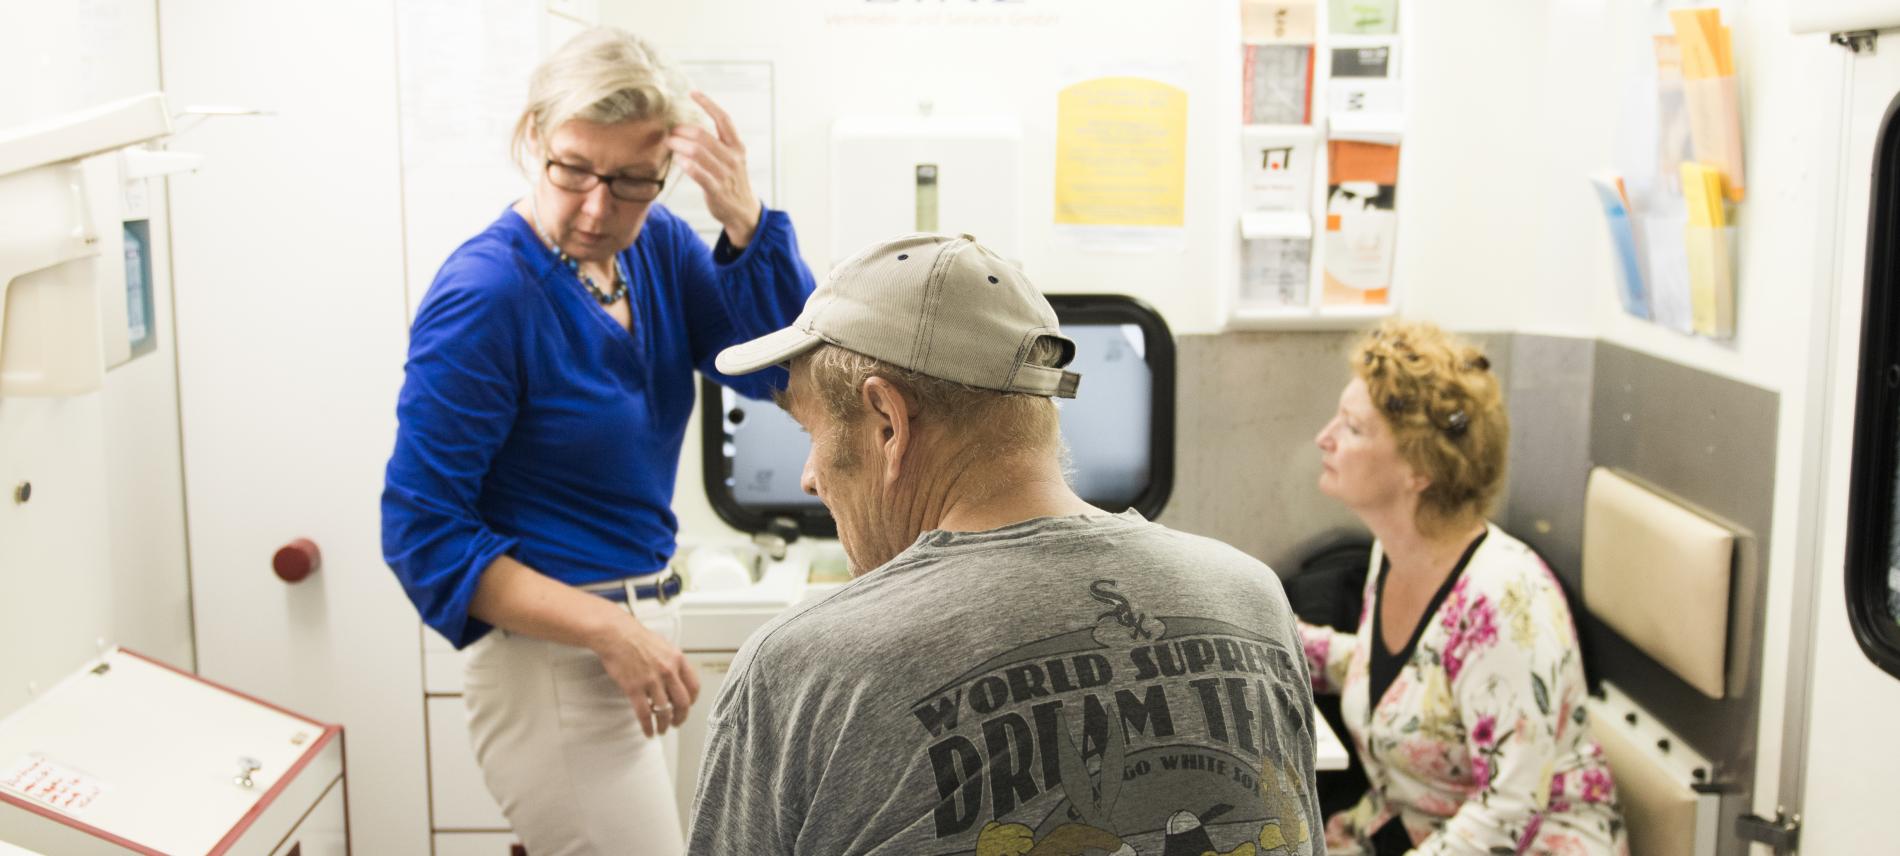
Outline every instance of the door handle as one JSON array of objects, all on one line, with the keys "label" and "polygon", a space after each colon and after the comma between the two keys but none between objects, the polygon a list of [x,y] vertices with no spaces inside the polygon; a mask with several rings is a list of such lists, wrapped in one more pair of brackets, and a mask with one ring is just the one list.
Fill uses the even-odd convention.
[{"label": "door handle", "polygon": [[300,538],[290,542],[278,550],[273,557],[272,566],[276,575],[287,583],[297,583],[319,570],[321,563],[321,553],[316,543],[306,538]]}]

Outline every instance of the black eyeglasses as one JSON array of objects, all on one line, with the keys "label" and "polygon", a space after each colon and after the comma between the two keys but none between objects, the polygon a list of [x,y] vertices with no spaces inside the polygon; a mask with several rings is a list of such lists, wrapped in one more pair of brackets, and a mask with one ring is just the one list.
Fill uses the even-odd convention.
[{"label": "black eyeglasses", "polygon": [[618,200],[630,202],[650,202],[659,196],[665,185],[665,179],[609,175],[596,173],[578,166],[547,158],[545,168],[548,179],[555,187],[565,191],[582,193],[591,191],[603,181],[607,184],[610,194]]}]

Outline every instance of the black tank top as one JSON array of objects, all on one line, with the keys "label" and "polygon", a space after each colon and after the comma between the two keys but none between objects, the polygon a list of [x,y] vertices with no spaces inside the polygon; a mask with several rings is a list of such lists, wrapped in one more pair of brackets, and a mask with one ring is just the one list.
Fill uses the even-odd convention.
[{"label": "black tank top", "polygon": [[1383,556],[1375,588],[1377,599],[1371,620],[1371,660],[1369,666],[1368,720],[1403,667],[1414,655],[1420,637],[1461,575],[1471,558],[1488,534],[1488,527],[1469,544],[1450,573],[1435,593],[1403,648],[1397,652],[1387,652],[1382,626],[1384,590],[1390,566],[1389,558]]}]

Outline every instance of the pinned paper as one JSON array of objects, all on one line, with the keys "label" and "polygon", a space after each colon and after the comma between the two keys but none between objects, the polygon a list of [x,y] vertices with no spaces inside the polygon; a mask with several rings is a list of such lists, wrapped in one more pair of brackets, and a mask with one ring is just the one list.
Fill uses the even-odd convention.
[{"label": "pinned paper", "polygon": [[1395,250],[1396,228],[1396,187],[1399,146],[1364,142],[1336,140],[1329,142],[1330,179],[1327,205],[1323,303],[1330,305],[1382,305],[1388,302]]},{"label": "pinned paper", "polygon": [[1059,92],[1055,172],[1055,222],[1060,225],[1095,226],[1182,227],[1185,217],[1185,188],[1187,92],[1160,81],[1132,77],[1098,78],[1070,86]]},{"label": "pinned paper", "polygon": [[1686,162],[1680,166],[1688,217],[1685,238],[1694,329],[1697,334],[1724,338],[1733,334],[1735,290],[1732,249],[1734,230],[1727,228],[1722,191],[1722,176],[1719,170],[1706,164]]},{"label": "pinned paper", "polygon": [[1268,210],[1308,212],[1312,209],[1313,177],[1317,152],[1315,132],[1309,128],[1282,129],[1274,128],[1246,128],[1242,134],[1242,153],[1243,207],[1248,210]]},{"label": "pinned paper", "polygon": [[1316,12],[1314,0],[1242,0],[1242,39],[1248,42],[1284,41],[1311,42],[1316,36]]},{"label": "pinned paper", "polygon": [[1312,227],[1310,219],[1304,212],[1266,211],[1245,213],[1242,217],[1242,266],[1238,304],[1244,309],[1272,309],[1306,306],[1310,277]]},{"label": "pinned paper", "polygon": [[1335,34],[1348,35],[1388,35],[1397,33],[1398,0],[1330,0],[1328,10],[1330,31]]},{"label": "pinned paper", "polygon": [[1625,312],[1639,318],[1648,319],[1652,317],[1650,299],[1641,270],[1641,259],[1636,242],[1635,228],[1631,218],[1629,201],[1621,179],[1613,173],[1591,175],[1590,181],[1604,210],[1618,264],[1619,289],[1618,294]]},{"label": "pinned paper", "polygon": [[1713,8],[1672,9],[1669,14],[1680,53],[1691,135],[1696,159],[1717,169],[1721,175],[1723,195],[1731,201],[1741,202],[1745,189],[1738,96],[1730,29],[1721,23],[1720,10]]},{"label": "pinned paper", "polygon": [[0,789],[71,815],[80,815],[96,802],[106,789],[102,783],[91,777],[48,760],[38,754],[28,754],[0,772]]},{"label": "pinned paper", "polygon": [[1314,66],[1313,46],[1303,44],[1243,45],[1242,84],[1243,124],[1307,124],[1311,122],[1311,101]]}]

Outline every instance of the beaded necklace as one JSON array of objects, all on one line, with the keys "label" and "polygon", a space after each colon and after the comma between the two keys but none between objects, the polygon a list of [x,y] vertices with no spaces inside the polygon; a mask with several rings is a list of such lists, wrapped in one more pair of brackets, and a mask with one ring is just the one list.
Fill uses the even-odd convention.
[{"label": "beaded necklace", "polygon": [[626,296],[628,292],[628,286],[626,278],[622,276],[619,268],[618,259],[609,267],[614,276],[609,289],[604,290],[597,286],[592,278],[581,272],[579,261],[571,258],[564,252],[556,249],[560,261],[572,271],[591,296],[603,307],[610,307]]},{"label": "beaded necklace", "polygon": [[579,260],[573,258],[560,249],[551,232],[543,232],[539,224],[538,199],[530,195],[533,229],[556,254],[559,261],[573,272],[586,291],[603,307],[610,307],[628,295],[628,277],[623,275],[617,258],[608,266],[614,280],[605,291],[598,286],[592,278],[581,271]]}]

